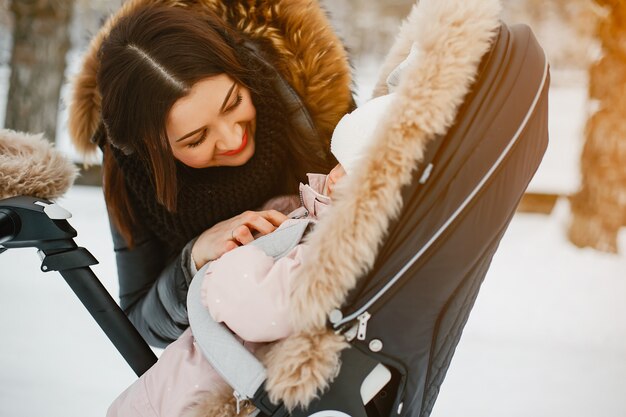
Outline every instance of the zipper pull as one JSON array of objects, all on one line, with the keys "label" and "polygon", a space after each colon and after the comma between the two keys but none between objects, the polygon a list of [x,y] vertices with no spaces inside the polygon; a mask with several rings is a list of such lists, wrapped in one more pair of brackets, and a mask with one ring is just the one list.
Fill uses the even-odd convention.
[{"label": "zipper pull", "polygon": [[302,187],[304,186],[301,182],[299,185],[299,197],[301,205],[302,207],[306,206],[304,204],[304,200],[303,196]]},{"label": "zipper pull", "polygon": [[367,323],[371,316],[367,311],[357,317],[358,321],[357,339],[360,340],[365,340],[366,336],[367,327]]},{"label": "zipper pull", "polygon": [[243,399],[240,394],[236,391],[234,391],[233,394],[236,400],[236,415],[239,415],[241,407],[240,408],[240,404]]}]

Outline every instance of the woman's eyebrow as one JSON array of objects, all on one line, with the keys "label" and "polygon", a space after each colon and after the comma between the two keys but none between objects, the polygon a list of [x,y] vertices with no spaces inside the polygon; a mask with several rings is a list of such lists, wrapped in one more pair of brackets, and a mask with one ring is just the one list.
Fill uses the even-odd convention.
[{"label": "woman's eyebrow", "polygon": [[223,111],[236,85],[236,81],[235,81],[228,91],[228,92],[224,100],[220,109],[220,111]]},{"label": "woman's eyebrow", "polygon": [[[226,96],[220,108],[220,111],[223,111],[237,83],[236,80],[232,85],[228,91]],[[204,129],[204,126],[186,134],[175,141],[175,142],[179,142],[195,134]]]},{"label": "woman's eyebrow", "polygon": [[175,142],[179,142],[199,132],[205,128],[203,127],[201,127],[193,131],[186,134],[175,141]]}]

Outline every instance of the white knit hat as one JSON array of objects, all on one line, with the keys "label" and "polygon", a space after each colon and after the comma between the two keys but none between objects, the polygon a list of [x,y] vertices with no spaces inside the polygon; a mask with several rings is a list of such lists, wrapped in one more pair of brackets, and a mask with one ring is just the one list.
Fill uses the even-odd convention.
[{"label": "white knit hat", "polygon": [[345,170],[348,175],[352,172],[360,160],[366,153],[374,137],[374,132],[379,123],[387,113],[396,95],[393,91],[398,87],[403,72],[412,62],[419,59],[420,52],[418,46],[414,42],[408,55],[389,75],[387,79],[388,88],[391,94],[375,97],[342,118],[337,125],[333,133],[331,141],[331,151]]},{"label": "white knit hat", "polygon": [[331,151],[345,170],[348,175],[352,173],[362,157],[366,154],[369,147],[374,137],[374,132],[376,127],[386,114],[389,107],[395,96],[395,93],[378,97],[370,100],[350,113],[345,115],[338,123],[333,133],[331,141]]}]

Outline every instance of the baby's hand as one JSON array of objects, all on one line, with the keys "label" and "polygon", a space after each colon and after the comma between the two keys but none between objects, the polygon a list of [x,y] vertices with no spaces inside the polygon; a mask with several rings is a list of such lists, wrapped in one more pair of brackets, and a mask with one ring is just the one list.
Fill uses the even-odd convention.
[{"label": "baby's hand", "polygon": [[334,187],[339,180],[346,175],[346,173],[342,165],[338,164],[331,170],[327,176],[326,181],[324,187],[324,194],[328,196],[332,196],[333,190]]}]

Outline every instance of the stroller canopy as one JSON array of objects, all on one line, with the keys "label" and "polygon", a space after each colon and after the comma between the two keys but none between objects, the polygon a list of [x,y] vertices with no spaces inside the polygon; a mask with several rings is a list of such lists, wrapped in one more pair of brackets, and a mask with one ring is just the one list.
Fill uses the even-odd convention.
[{"label": "stroller canopy", "polygon": [[[383,68],[381,80],[385,80],[389,71],[405,58],[414,43],[420,51],[420,58],[404,70],[395,102],[376,131],[374,142],[362,164],[335,189],[333,207],[308,236],[312,256],[306,260],[294,281],[290,312],[295,334],[273,345],[265,361],[267,376],[264,386],[273,402],[282,401],[289,408],[308,404],[321,392],[326,391],[343,359],[337,333],[346,335],[355,349],[395,370],[392,415],[413,416],[429,415],[470,311],[499,242],[547,147],[547,94],[550,79],[546,56],[527,26],[510,27],[500,22],[498,0],[422,0],[411,12]],[[383,81],[375,94],[386,93]]]}]

